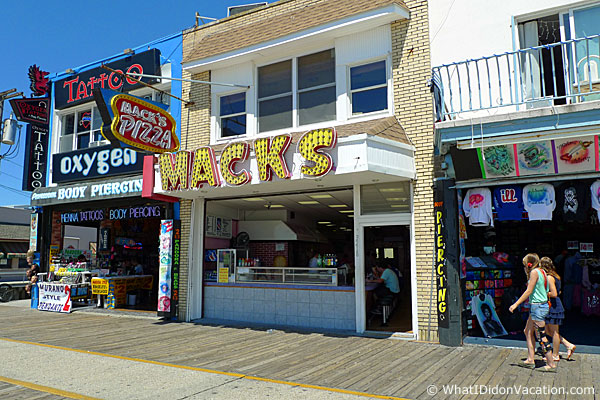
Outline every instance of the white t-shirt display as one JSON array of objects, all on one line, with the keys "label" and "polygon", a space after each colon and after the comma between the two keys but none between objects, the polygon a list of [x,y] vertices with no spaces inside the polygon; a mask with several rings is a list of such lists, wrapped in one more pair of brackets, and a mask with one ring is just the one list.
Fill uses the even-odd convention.
[{"label": "white t-shirt display", "polygon": [[591,204],[593,208],[597,211],[599,219],[600,219],[600,180],[596,180],[591,186]]},{"label": "white t-shirt display", "polygon": [[530,221],[538,220],[552,220],[552,215],[556,205],[554,188],[551,184],[543,183],[527,184],[523,189],[523,198],[524,208],[528,213]]},{"label": "white t-shirt display", "polygon": [[465,195],[463,203],[463,208],[465,216],[469,218],[469,224],[473,226],[493,226],[492,203],[491,191],[487,188],[474,188],[468,190]]}]

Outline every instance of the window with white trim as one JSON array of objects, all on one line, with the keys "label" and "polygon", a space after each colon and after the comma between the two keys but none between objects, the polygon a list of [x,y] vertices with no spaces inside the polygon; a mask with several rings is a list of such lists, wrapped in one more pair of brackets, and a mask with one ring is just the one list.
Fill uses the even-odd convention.
[{"label": "window with white trim", "polygon": [[281,129],[336,119],[335,49],[330,49],[264,66],[258,67],[258,120],[259,132]]},{"label": "window with white trim", "polygon": [[97,107],[92,107],[79,110],[61,116],[61,126],[60,147],[59,152],[66,152],[90,147],[90,142],[98,142],[104,140],[100,132],[102,121],[99,111]]},{"label": "window with white trim", "polygon": [[352,116],[387,110],[388,108],[388,94],[386,66],[386,61],[382,60],[366,64],[355,66],[350,68],[350,97]]},{"label": "window with white trim", "polygon": [[219,99],[219,121],[220,137],[223,138],[245,135],[247,133],[246,96],[246,92],[237,93],[221,96]]}]

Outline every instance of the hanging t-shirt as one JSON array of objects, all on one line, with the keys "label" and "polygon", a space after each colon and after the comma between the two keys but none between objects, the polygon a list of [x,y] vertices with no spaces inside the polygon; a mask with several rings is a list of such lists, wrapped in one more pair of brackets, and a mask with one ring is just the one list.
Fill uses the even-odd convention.
[{"label": "hanging t-shirt", "polygon": [[491,193],[489,189],[485,188],[474,188],[468,190],[463,201],[463,208],[465,216],[469,218],[469,224],[475,226],[493,226],[493,220],[491,202]]},{"label": "hanging t-shirt", "polygon": [[554,188],[551,184],[543,183],[538,183],[534,184],[529,184],[523,188],[523,196],[524,208],[528,213],[530,221],[539,220],[552,220],[552,213],[556,206]]},{"label": "hanging t-shirt", "polygon": [[590,207],[590,199],[589,192],[586,184],[580,181],[575,181],[573,182],[567,182],[562,184],[556,188],[556,199],[557,205],[556,212],[559,217],[568,222],[574,221],[579,222],[585,222],[587,218],[587,213]]},{"label": "hanging t-shirt", "polygon": [[524,210],[523,205],[522,190],[521,186],[512,185],[508,186],[495,187],[494,191],[494,207],[497,214],[497,219],[500,221],[506,221],[513,220],[520,221],[522,218],[522,214]]},{"label": "hanging t-shirt", "polygon": [[591,186],[591,204],[593,208],[597,211],[599,219],[600,219],[600,180],[596,180]]}]

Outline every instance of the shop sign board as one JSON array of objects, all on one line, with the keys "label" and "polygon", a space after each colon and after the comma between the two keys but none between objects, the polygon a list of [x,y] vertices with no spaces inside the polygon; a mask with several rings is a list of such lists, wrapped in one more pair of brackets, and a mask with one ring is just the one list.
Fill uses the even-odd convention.
[{"label": "shop sign board", "polygon": [[[449,328],[448,297],[448,285],[446,259],[445,253],[446,243],[446,230],[444,226],[444,209],[443,201],[437,201],[434,203],[435,225],[435,273],[437,292],[437,303],[438,327]],[[442,197],[438,195],[437,197]]]},{"label": "shop sign board", "polygon": [[[198,189],[205,184],[212,187],[218,187],[224,185],[238,186],[247,184],[252,181],[251,172],[244,168],[238,170],[238,164],[246,163],[249,159],[251,147],[248,142],[233,142],[224,148],[217,163],[214,149],[209,146],[199,148],[194,151],[179,151],[175,153],[166,153],[158,155],[158,161],[162,187],[163,191]],[[296,151],[301,164],[299,170],[303,177],[321,177],[334,168],[332,156],[323,150],[333,149],[337,143],[337,134],[334,128],[313,130],[306,133],[298,140]],[[277,136],[255,139],[252,146],[256,159],[260,181],[271,181],[274,176],[283,179],[290,179],[292,175],[285,159],[286,153],[292,142],[292,136],[287,134]]]},{"label": "shop sign board", "polygon": [[159,218],[162,216],[162,207],[157,205],[153,205],[151,206],[142,206],[136,207],[120,208],[110,209],[108,212],[108,219],[112,220],[129,219]]},{"label": "shop sign board", "polygon": [[172,263],[172,275],[171,286],[172,290],[171,303],[170,305],[172,310],[171,315],[175,317],[178,316],[174,314],[177,312],[177,307],[179,296],[179,284],[180,262],[181,238],[181,220],[174,220],[173,229]]},{"label": "shop sign board", "polygon": [[28,124],[26,131],[26,138],[24,164],[23,175],[22,190],[27,191],[33,191],[34,189],[46,186],[46,179],[48,140],[48,125],[42,125]]},{"label": "shop sign board", "polygon": [[218,282],[221,283],[225,283],[229,282],[229,269],[226,267],[219,267],[218,270]]},{"label": "shop sign board", "polygon": [[501,145],[486,147],[477,150],[481,171],[482,178],[518,177],[522,176],[541,175],[564,174],[600,171],[598,136],[583,136],[585,137],[529,142],[525,143]]},{"label": "shop sign board", "polygon": [[91,221],[99,221],[104,219],[104,209],[100,209],[96,210],[90,210],[61,213],[61,221],[63,224],[72,223],[77,223]]},{"label": "shop sign board", "polygon": [[70,313],[72,304],[71,299],[71,291],[69,285],[65,284],[44,282],[38,283],[39,295],[38,310],[66,313]]},{"label": "shop sign board", "polygon": [[206,219],[206,236],[209,237],[231,239],[232,237],[232,221],[230,218],[226,218],[209,215]]},{"label": "shop sign board", "polygon": [[580,244],[580,249],[579,247],[580,252],[591,253],[595,252],[594,251],[592,242],[588,243],[582,242]]},{"label": "shop sign board", "polygon": [[171,313],[171,302],[172,292],[171,288],[173,235],[174,222],[171,218],[167,220],[161,220],[161,225],[159,241],[159,262],[158,285],[158,300],[157,311],[163,315]]},{"label": "shop sign board", "polygon": [[42,187],[35,190],[31,198],[31,204],[34,206],[42,206],[55,204],[68,203],[129,197],[140,196],[142,191],[142,177],[127,177],[125,178],[116,178],[105,180],[92,184],[74,184],[51,187]]},{"label": "shop sign board", "polygon": [[94,277],[91,281],[91,286],[92,294],[95,295],[108,295],[109,284],[107,279]]},{"label": "shop sign board", "polygon": [[38,220],[39,214],[35,213],[31,213],[30,230],[30,234],[29,249],[33,251],[37,251],[37,247],[38,225]]},{"label": "shop sign board", "polygon": [[567,249],[570,250],[575,249],[579,249],[579,242],[577,241],[567,241]]},{"label": "shop sign board", "polygon": [[108,251],[110,246],[109,242],[110,234],[110,229],[108,228],[101,228],[99,234],[99,242],[98,251]]},{"label": "shop sign board", "polygon": [[[123,78],[122,73],[135,73],[159,76],[161,75],[160,61],[160,51],[157,49],[150,50],[137,54],[112,62],[105,65],[119,73],[112,72],[102,67],[95,68],[70,76],[58,81],[54,83],[55,103],[55,109],[62,109],[86,102],[92,100],[92,91],[96,88],[103,88],[127,92],[142,86],[137,81],[129,78]],[[156,82],[157,78],[139,78],[140,81],[150,84]]]},{"label": "shop sign board", "polygon": [[82,149],[64,153],[58,153],[53,155],[52,160],[52,165],[53,169],[52,180],[57,183],[87,180],[94,178],[136,173],[143,172],[143,157],[139,156],[134,150],[117,148],[116,149],[109,145],[105,146]]},{"label": "shop sign board", "polygon": [[93,94],[103,120],[102,135],[115,146],[126,145],[138,150],[154,153],[173,152],[179,150],[179,140],[176,134],[176,121],[167,111],[169,106],[161,103],[154,102],[134,96],[109,90],[96,89]]},{"label": "shop sign board", "polygon": [[15,114],[16,119],[22,122],[47,126],[49,123],[49,97],[43,98],[29,98],[13,99],[9,100],[12,108]]},{"label": "shop sign board", "polygon": [[49,79],[47,77],[49,73],[40,69],[35,63],[29,67],[28,71],[28,75],[30,80],[30,88],[32,92],[32,96],[42,96],[47,95],[50,91]]}]

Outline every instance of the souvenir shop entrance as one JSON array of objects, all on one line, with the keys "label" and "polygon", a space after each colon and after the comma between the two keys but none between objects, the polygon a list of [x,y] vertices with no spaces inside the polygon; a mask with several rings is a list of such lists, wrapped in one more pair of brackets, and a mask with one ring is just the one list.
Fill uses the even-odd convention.
[{"label": "souvenir shop entrance", "polygon": [[542,183],[516,179],[514,184],[506,184],[482,182],[480,186],[462,187],[459,191],[459,240],[464,246],[464,258],[462,264],[463,332],[468,336],[464,342],[477,342],[487,338],[503,339],[496,344],[512,344],[504,340],[524,341],[523,329],[528,315],[528,303],[519,307],[518,312],[510,313],[508,309],[526,289],[527,279],[521,261],[525,254],[532,252],[553,259],[563,287],[559,296],[564,306],[564,319],[559,332],[569,341],[577,345],[600,346],[598,336],[590,333],[600,330],[600,237],[598,190],[600,181],[593,179],[571,179],[554,180]]}]

